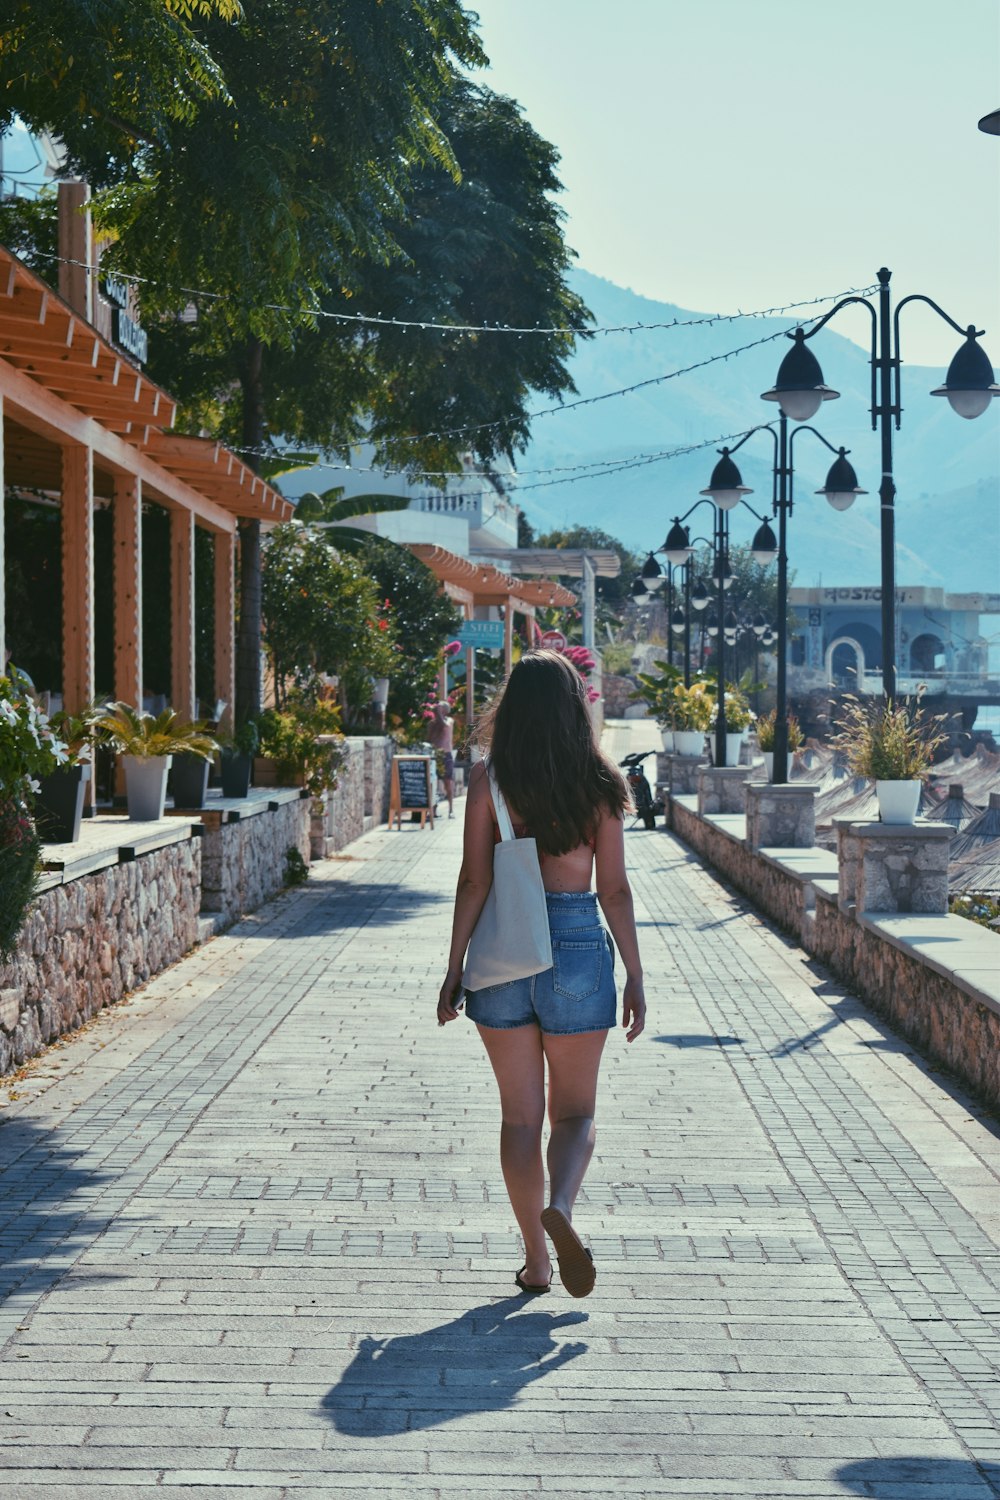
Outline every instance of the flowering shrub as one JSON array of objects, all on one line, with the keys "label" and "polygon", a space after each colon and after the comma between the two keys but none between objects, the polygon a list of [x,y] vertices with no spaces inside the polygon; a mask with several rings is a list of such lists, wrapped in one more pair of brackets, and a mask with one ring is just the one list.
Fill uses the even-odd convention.
[{"label": "flowering shrub", "polygon": [[68,760],[66,746],[52,729],[47,718],[36,706],[31,696],[29,681],[16,668],[10,667],[8,677],[0,677],[0,797],[24,797],[37,790],[37,778],[50,774]]},{"label": "flowering shrub", "polygon": [[[585,680],[590,676],[596,666],[596,660],[588,648],[581,646],[568,646],[554,648],[567,658]],[[597,701],[600,695],[592,688],[588,687],[587,693],[588,701],[592,703]]]},{"label": "flowering shrub", "polygon": [[949,912],[966,918],[986,927],[995,928],[1000,921],[1000,898],[985,892],[968,892],[953,897],[949,905]]},{"label": "flowering shrub", "polygon": [[0,960],[9,959],[37,884],[40,843],[31,815],[31,798],[38,789],[38,778],[49,774],[68,759],[66,749],[32,699],[29,681],[13,667],[6,677],[0,678]]},{"label": "flowering shrub", "polygon": [[716,707],[711,685],[704,681],[696,681],[686,688],[683,683],[677,683],[673,690],[674,705],[673,725],[676,730],[693,732],[708,731],[714,720]]},{"label": "flowering shrub", "polygon": [[268,709],[259,719],[260,754],[275,760],[279,781],[301,782],[314,797],[335,787],[339,770],[345,759],[343,737],[340,731],[340,713],[337,705],[326,700],[310,701],[306,696],[291,694],[283,710]]},{"label": "flowering shrub", "polygon": [[724,696],[724,710],[727,733],[738,733],[748,728],[754,717],[749,704],[744,694],[731,684],[727,684]]}]

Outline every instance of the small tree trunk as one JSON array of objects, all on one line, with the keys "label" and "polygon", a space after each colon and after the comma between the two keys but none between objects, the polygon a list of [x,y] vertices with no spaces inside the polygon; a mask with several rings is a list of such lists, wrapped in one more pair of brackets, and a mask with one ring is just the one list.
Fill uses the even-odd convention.
[{"label": "small tree trunk", "polygon": [[[241,520],[239,524],[240,554],[240,611],[236,647],[236,689],[235,722],[239,724],[258,717],[261,710],[261,529],[259,520]],[[251,339],[247,344],[241,379],[243,402],[243,444],[247,449],[258,450],[263,446],[265,431],[262,371],[263,347],[259,340]],[[260,464],[255,451],[246,457],[247,465],[256,470]]]}]

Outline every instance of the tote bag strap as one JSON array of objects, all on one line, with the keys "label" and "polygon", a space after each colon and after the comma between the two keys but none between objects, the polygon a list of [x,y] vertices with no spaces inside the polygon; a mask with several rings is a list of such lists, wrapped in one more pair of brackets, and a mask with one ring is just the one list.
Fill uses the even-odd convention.
[{"label": "tote bag strap", "polygon": [[510,841],[516,839],[512,823],[506,803],[495,776],[492,765],[488,763],[487,770],[490,789],[496,813],[498,825],[502,841]]}]

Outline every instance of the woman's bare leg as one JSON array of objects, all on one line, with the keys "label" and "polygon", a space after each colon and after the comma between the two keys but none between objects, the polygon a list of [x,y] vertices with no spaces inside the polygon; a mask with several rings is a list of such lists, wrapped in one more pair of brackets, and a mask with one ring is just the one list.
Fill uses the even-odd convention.
[{"label": "woman's bare leg", "polygon": [[541,1137],[545,1111],[544,1064],[540,1029],[534,1024],[505,1029],[478,1026],[500,1089],[502,1117],[500,1149],[501,1166],[511,1204],[523,1237],[525,1252],[525,1281],[535,1286],[548,1282],[551,1267],[545,1235],[539,1219],[544,1205],[545,1182],[541,1149]]},{"label": "woman's bare leg", "polygon": [[550,1204],[571,1219],[573,1206],[593,1154],[595,1142],[594,1120],[598,1074],[607,1032],[603,1030],[567,1036],[543,1035],[542,1042],[549,1069],[548,1109],[551,1131],[547,1152]]}]

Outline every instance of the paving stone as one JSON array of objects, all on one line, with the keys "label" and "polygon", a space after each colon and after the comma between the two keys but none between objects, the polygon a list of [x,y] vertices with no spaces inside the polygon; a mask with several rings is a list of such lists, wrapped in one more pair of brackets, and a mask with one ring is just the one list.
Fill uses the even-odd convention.
[{"label": "paving stone", "polygon": [[599,1265],[597,1291],[585,1302],[514,1295],[519,1247],[496,1156],[498,1106],[477,1037],[465,1021],[439,1031],[433,1015],[460,850],[460,818],[433,830],[374,831],[280,899],[180,963],[59,1053],[62,1077],[40,1078],[6,1112],[0,1138],[0,1492],[25,1500],[126,1500],[155,1487],[181,1497],[367,1500],[409,1492],[435,1500],[620,1494],[689,1500],[867,1495],[893,1500],[983,1500],[1000,1496],[1000,1244],[997,1239],[1000,1144],[988,1119],[662,832],[627,834],[651,1005],[648,1035],[630,1049],[613,1033],[602,1078],[597,1149],[576,1216]]}]

